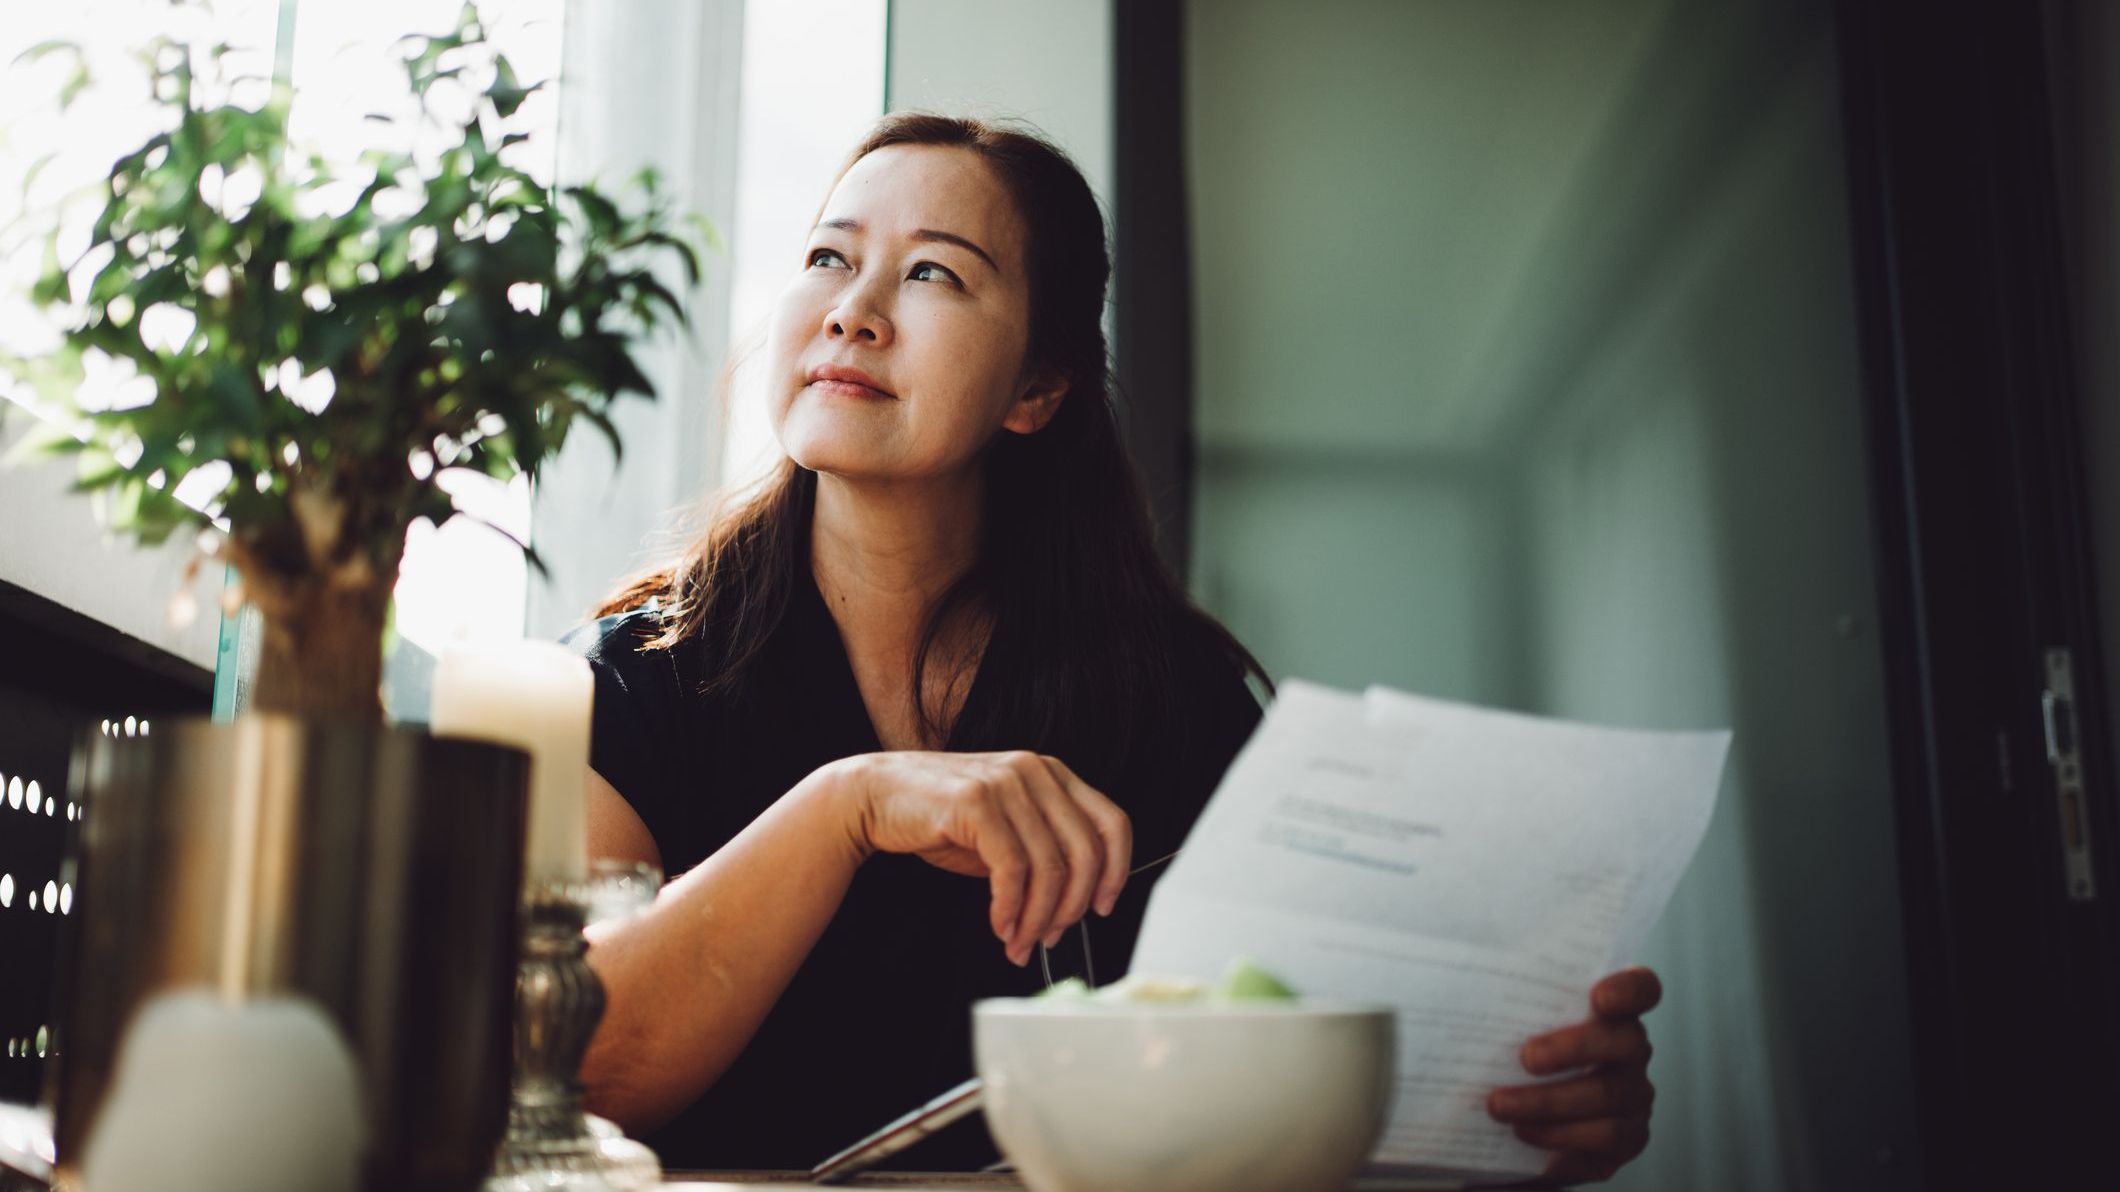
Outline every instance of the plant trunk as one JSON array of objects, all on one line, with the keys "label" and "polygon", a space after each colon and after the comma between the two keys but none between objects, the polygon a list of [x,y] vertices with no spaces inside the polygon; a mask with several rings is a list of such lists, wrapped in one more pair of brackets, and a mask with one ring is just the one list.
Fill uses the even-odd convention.
[{"label": "plant trunk", "polygon": [[313,721],[380,723],[383,716],[380,692],[383,642],[391,592],[388,586],[342,586],[313,582],[268,596],[252,587],[263,622],[260,655],[250,705],[256,711],[282,713]]}]

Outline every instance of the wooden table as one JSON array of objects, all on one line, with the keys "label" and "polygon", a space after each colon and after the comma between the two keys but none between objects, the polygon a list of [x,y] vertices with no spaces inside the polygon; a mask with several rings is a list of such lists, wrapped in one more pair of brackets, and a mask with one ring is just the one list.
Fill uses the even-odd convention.
[{"label": "wooden table", "polygon": [[[926,1174],[885,1172],[865,1174],[846,1184],[829,1186],[812,1183],[805,1172],[669,1172],[664,1185],[675,1192],[738,1192],[761,1185],[773,1185],[793,1189],[846,1189],[887,1188],[902,1192],[964,1192],[968,1190],[987,1190],[991,1192],[1021,1192],[1023,1186],[1013,1175],[973,1173]],[[1463,1185],[1453,1181],[1430,1181],[1363,1179],[1354,1184],[1353,1192],[1457,1192]]]},{"label": "wooden table", "polygon": [[892,1188],[900,1192],[961,1192],[970,1188],[987,1188],[993,1192],[1021,1192],[1024,1187],[1013,1175],[987,1175],[983,1173],[942,1173],[930,1175],[908,1171],[872,1171],[845,1184],[812,1184],[809,1171],[673,1171],[664,1176],[664,1188],[686,1192],[726,1192],[732,1188],[756,1188],[761,1184],[777,1184],[782,1188]]},{"label": "wooden table", "polygon": [[970,1188],[985,1188],[994,1192],[1022,1192],[1022,1182],[1011,1175],[987,1175],[983,1173],[940,1173],[929,1175],[907,1171],[872,1171],[844,1184],[812,1184],[809,1171],[673,1171],[664,1176],[664,1188],[686,1192],[724,1192],[773,1183],[785,1188],[892,1188],[900,1192],[961,1192]]}]

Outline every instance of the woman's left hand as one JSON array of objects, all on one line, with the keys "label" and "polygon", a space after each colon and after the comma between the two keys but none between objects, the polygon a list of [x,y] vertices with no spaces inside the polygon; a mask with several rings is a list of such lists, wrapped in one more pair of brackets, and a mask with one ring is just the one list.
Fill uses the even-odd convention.
[{"label": "woman's left hand", "polygon": [[1640,1017],[1658,1004],[1662,995],[1660,980],[1650,969],[1638,967],[1605,977],[1591,990],[1591,1019],[1529,1039],[1520,1052],[1524,1068],[1536,1077],[1583,1069],[1570,1080],[1495,1089],[1488,1099],[1489,1113],[1527,1143],[1553,1152],[1541,1179],[1558,1184],[1605,1180],[1646,1148],[1654,1089],[1645,1070],[1652,1050]]}]

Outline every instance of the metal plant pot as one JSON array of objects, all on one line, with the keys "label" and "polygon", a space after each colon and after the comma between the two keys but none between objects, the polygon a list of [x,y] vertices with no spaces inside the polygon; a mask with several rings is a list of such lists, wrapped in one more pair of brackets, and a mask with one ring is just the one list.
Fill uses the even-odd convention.
[{"label": "metal plant pot", "polygon": [[459,1192],[477,1187],[490,1163],[506,1118],[528,759],[519,749],[432,737],[411,729],[309,723],[283,717],[249,716],[233,724],[156,720],[152,737],[121,739],[85,734],[73,760],[72,795],[83,807],[78,840],[78,898],[62,957],[57,1054],[47,1073],[62,1178],[77,1168],[110,1084],[127,1026],[142,1003],[161,992],[204,987],[230,999],[293,994],[312,1000],[337,1026],[362,1077],[368,1139],[362,1187]]}]

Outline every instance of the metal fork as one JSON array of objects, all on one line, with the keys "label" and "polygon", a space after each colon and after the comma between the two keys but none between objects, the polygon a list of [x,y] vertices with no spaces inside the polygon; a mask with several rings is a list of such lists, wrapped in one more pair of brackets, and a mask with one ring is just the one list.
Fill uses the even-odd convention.
[{"label": "metal fork", "polygon": [[[892,1155],[979,1110],[983,1104],[983,1083],[976,1077],[953,1088],[896,1119],[812,1168],[811,1179],[818,1184],[836,1184],[850,1179]],[[1077,924],[1083,943],[1086,983],[1096,986],[1086,919]],[[1048,990],[1054,985],[1048,951],[1042,941],[1039,947],[1041,971]],[[1177,850],[1130,870],[1129,878],[1166,863],[1179,855]]]}]

